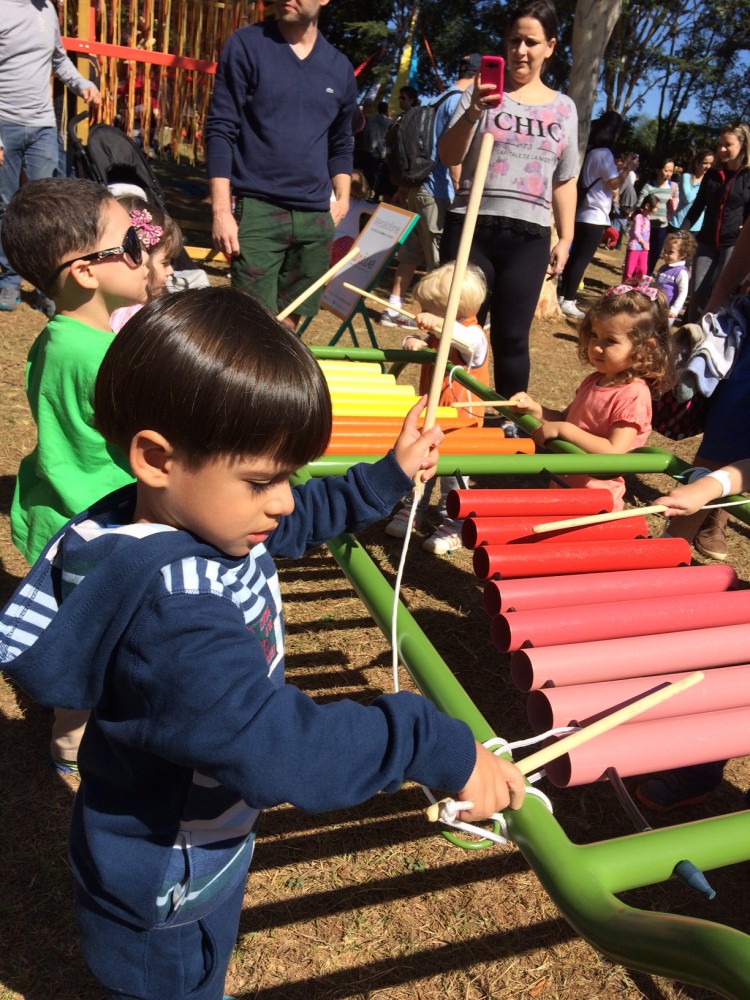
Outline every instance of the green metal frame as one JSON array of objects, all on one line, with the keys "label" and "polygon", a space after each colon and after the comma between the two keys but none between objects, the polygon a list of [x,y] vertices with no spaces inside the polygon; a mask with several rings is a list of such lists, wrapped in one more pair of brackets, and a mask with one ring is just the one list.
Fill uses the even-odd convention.
[{"label": "green metal frame", "polygon": [[[638,909],[619,900],[617,893],[670,879],[677,863],[687,857],[703,871],[750,860],[750,810],[586,845],[574,845],[536,797],[528,796],[521,810],[506,813],[510,835],[563,915],[579,934],[609,958],[629,968],[712,989],[730,1000],[746,1000],[750,995],[750,936],[725,925],[695,918]],[[689,467],[671,454],[650,447],[618,458],[614,467],[609,456],[588,456],[569,445],[558,449],[568,454],[536,456],[454,456],[440,461],[439,473],[460,467],[467,474],[532,472],[531,459],[544,459],[533,471],[580,472],[605,475],[626,472],[665,472],[677,478]],[[399,657],[420,691],[442,710],[466,722],[480,742],[494,737],[494,732],[403,604],[399,603],[397,613],[397,642]],[[355,537],[343,535],[329,542],[329,549],[385,636],[390,638],[394,591]],[[329,349],[313,349],[317,356],[400,363],[416,360],[406,352],[340,350],[332,355]],[[320,460],[300,472],[300,478],[342,472],[351,462],[371,459]],[[731,509],[734,513],[750,524],[750,505]],[[470,387],[486,398],[500,398],[476,382]],[[454,376],[466,384],[475,382],[458,368]]]}]

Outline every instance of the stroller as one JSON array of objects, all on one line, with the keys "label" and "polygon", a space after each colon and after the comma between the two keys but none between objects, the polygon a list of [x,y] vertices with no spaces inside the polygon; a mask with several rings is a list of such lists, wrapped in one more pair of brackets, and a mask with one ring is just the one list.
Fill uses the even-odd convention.
[{"label": "stroller", "polygon": [[[103,124],[95,124],[89,129],[88,143],[84,145],[78,134],[77,126],[89,116],[87,110],[69,119],[68,125],[68,137],[75,177],[96,182],[110,188],[117,184],[141,189],[148,200],[167,213],[164,196],[160,183],[147,158],[131,139],[119,127]],[[187,286],[198,287],[209,283],[206,274],[191,259],[183,248],[174,262],[175,275],[170,283],[173,290]]]}]

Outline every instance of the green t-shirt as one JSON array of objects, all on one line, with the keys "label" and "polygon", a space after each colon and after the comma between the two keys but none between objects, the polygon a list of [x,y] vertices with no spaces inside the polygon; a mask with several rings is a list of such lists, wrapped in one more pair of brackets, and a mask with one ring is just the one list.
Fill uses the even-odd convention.
[{"label": "green t-shirt", "polygon": [[117,449],[110,447],[93,427],[93,396],[95,380],[102,360],[115,335],[95,329],[71,317],[55,316],[40,334],[30,350],[26,367],[26,391],[32,414],[37,425],[37,446],[21,461],[11,511],[11,532],[14,543],[29,562],[33,563],[52,536],[72,517],[103,496],[134,480],[127,461]]}]

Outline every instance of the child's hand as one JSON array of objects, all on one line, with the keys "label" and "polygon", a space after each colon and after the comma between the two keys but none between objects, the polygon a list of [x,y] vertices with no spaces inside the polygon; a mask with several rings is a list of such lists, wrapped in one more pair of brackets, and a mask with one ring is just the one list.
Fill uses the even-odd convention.
[{"label": "child's hand", "polygon": [[506,405],[513,408],[520,413],[527,413],[540,420],[542,416],[542,406],[526,393],[519,392],[510,397]]},{"label": "child's hand", "polygon": [[477,760],[473,771],[466,785],[459,793],[459,799],[472,802],[473,809],[460,812],[460,819],[466,821],[477,821],[489,818],[494,813],[504,810],[509,804],[512,809],[518,809],[522,804],[525,793],[525,779],[516,766],[504,758],[496,756],[477,742]]},{"label": "child's hand", "polygon": [[402,343],[402,348],[411,351],[417,351],[425,349],[428,345],[421,338],[414,336],[407,336]]},{"label": "child's hand", "polygon": [[431,313],[423,311],[416,315],[415,320],[419,328],[430,331],[439,336],[442,330],[443,318]]},{"label": "child's hand", "polygon": [[444,436],[442,430],[436,425],[426,432],[419,429],[418,418],[428,404],[426,394],[414,405],[405,418],[402,430],[394,446],[394,453],[401,468],[410,479],[414,479],[421,469],[421,481],[425,482],[434,476],[439,454],[437,448]]},{"label": "child's hand", "polygon": [[564,436],[563,431],[566,421],[545,421],[533,431],[532,436],[535,444],[540,447],[544,445],[547,441],[553,440]]}]

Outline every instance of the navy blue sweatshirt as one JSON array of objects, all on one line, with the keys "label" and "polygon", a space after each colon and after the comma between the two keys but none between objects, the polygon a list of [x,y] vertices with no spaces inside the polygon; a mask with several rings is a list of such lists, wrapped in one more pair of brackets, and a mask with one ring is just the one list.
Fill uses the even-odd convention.
[{"label": "navy blue sweatshirt", "polygon": [[350,61],[318,34],[313,49],[302,61],[283,37],[273,21],[235,31],[223,46],[205,130],[208,177],[229,178],[235,195],[258,198],[286,208],[321,211],[329,210],[333,175],[352,172],[353,143],[351,122],[356,100],[356,85]]},{"label": "navy blue sweatshirt", "polygon": [[297,557],[308,547],[348,529],[357,530],[387,514],[411,484],[391,454],[373,466],[355,466],[346,476],[314,481],[295,488],[295,511],[243,559],[231,558],[186,533],[161,525],[132,525],[136,488],[127,486],[71,521],[46,549],[0,616],[0,661],[4,670],[41,704],[93,709],[79,753],[81,784],[75,803],[70,840],[71,865],[81,890],[116,918],[145,929],[194,921],[221,904],[245,877],[252,854],[259,809],[286,802],[314,811],[347,807],[411,778],[452,792],[464,787],[477,759],[469,727],[440,713],[428,699],[408,693],[379,696],[367,707],[345,699],[321,706],[284,680],[284,632],[279,585],[272,554]]}]

